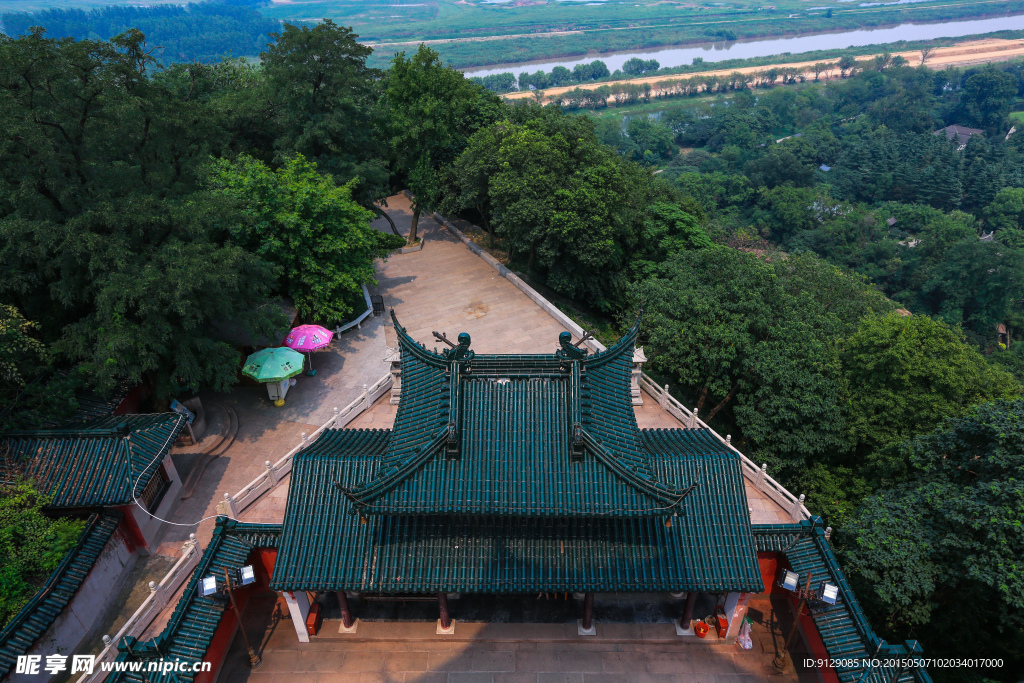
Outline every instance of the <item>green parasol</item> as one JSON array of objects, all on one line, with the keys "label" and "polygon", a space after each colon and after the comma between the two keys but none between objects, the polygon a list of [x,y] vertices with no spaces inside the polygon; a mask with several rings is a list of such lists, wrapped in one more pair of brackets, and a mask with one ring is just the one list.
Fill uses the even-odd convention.
[{"label": "green parasol", "polygon": [[242,369],[242,373],[260,382],[278,382],[295,376],[303,372],[304,358],[302,354],[286,347],[279,347],[275,348],[266,348],[248,356]]}]

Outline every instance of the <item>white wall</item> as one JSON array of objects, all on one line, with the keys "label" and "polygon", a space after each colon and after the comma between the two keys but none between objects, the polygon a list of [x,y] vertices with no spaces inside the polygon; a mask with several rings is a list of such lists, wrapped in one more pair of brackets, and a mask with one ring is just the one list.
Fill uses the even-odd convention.
[{"label": "white wall", "polygon": [[[182,484],[169,453],[162,463],[170,480],[170,486],[153,515],[162,519],[168,519],[178,505]],[[130,508],[133,516],[147,545],[154,551],[166,526],[138,506],[133,504]]]},{"label": "white wall", "polygon": [[[94,633],[100,618],[106,613],[108,604],[117,594],[126,576],[137,558],[137,553],[129,551],[127,538],[119,527],[111,537],[89,573],[70,602],[46,632],[26,654],[41,655],[43,665],[47,655],[58,654],[68,656],[68,670],[70,671],[70,656],[81,643]],[[47,675],[41,666],[39,675],[26,675],[12,674],[5,680],[11,683],[38,683],[62,678],[63,674]]]}]

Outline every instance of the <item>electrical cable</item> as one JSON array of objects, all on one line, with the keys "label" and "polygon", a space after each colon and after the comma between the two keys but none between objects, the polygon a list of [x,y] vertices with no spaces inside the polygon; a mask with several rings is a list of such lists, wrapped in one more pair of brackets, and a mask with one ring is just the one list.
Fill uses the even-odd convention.
[{"label": "electrical cable", "polygon": [[[242,521],[229,515],[214,515],[205,517],[193,523],[177,523],[159,517],[153,514],[143,506],[135,494],[138,484],[138,479],[132,480],[132,465],[131,434],[124,438],[126,446],[126,455],[130,488],[130,493],[136,506],[151,518],[166,524],[183,527],[195,527],[205,521],[223,516],[236,521]],[[172,429],[158,451],[156,456],[142,471],[144,472],[157,462],[164,450],[169,448],[171,437],[177,435],[178,430]],[[186,420],[185,416],[179,416],[179,421]]]}]

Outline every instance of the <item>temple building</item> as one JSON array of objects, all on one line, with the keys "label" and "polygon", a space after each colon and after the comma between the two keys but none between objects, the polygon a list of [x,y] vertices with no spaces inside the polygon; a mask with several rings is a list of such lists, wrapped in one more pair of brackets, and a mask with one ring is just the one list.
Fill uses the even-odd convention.
[{"label": "temple building", "polygon": [[[824,667],[818,672],[824,681],[930,681],[923,667],[890,668],[852,662],[881,653],[914,658],[916,645],[888,645],[872,631],[833,554],[819,518],[770,525],[752,524],[741,454],[708,428],[639,429],[633,406],[634,353],[639,323],[609,349],[591,354],[565,331],[550,355],[476,355],[466,333],[437,353],[412,339],[395,320],[401,367],[401,393],[393,429],[330,429],[295,456],[283,524],[255,525],[221,519],[198,569],[163,633],[152,641],[120,643],[119,662],[169,656],[213,662],[214,676],[238,623],[222,599],[197,595],[199,577],[220,577],[244,563],[256,565],[257,583],[237,591],[243,605],[249,588],[272,589],[285,596],[298,641],[309,642],[310,595],[331,595],[340,607],[342,633],[359,628],[349,604],[354,597],[416,596],[437,601],[438,637],[460,628],[448,605],[453,596],[576,595],[581,599],[576,632],[582,637],[595,633],[594,606],[606,594],[680,595],[675,631],[682,647],[694,635],[691,620],[698,597],[712,598],[722,639],[736,639],[752,597],[777,589],[777,576],[786,568],[834,586],[834,603],[813,601],[800,620],[800,633],[812,654],[851,662],[847,668]],[[207,674],[177,673],[175,680],[214,680]],[[107,680],[144,680],[127,673]],[[145,680],[173,680],[151,674]]]},{"label": "temple building", "polygon": [[113,600],[140,556],[147,556],[160,531],[160,518],[168,515],[182,486],[170,455],[170,446],[185,427],[185,418],[175,413],[155,414],[102,414],[117,407],[97,401],[85,404],[73,423],[56,428],[5,432],[0,439],[0,478],[8,482],[23,476],[31,479],[48,500],[43,509],[50,515],[81,519],[86,523],[77,541],[25,605],[0,631],[0,677],[7,681],[33,681],[32,675],[20,675],[13,671],[19,656],[40,656],[57,651],[69,653],[87,641],[99,624],[105,605]]}]

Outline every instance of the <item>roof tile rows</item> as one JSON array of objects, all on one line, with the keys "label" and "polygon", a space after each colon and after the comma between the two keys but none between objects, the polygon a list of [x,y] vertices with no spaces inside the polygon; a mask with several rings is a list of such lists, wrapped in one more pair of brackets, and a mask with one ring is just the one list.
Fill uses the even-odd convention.
[{"label": "roof tile rows", "polygon": [[[879,661],[910,658],[916,655],[908,646],[888,644],[877,636],[857,600],[823,531],[820,518],[816,517],[796,524],[758,525],[753,526],[758,551],[783,552],[794,571],[805,577],[809,571],[812,575],[812,587],[822,581],[830,581],[839,587],[840,595],[837,605],[811,608],[811,614],[830,657],[841,662],[865,662],[877,657]],[[901,683],[930,683],[931,679],[923,667],[908,668],[901,672],[886,666],[874,667],[860,665],[856,666],[836,666],[836,673],[842,683],[892,683],[897,680]]]},{"label": "roof tile rows", "polygon": [[[71,428],[5,433],[2,442],[10,448],[10,459],[24,469],[24,475],[35,479],[40,489],[53,498],[47,507],[59,509],[127,505],[144,489],[159,467],[174,440],[185,425],[185,417],[173,413],[109,416]],[[5,462],[0,460],[0,476],[7,474]]]}]

